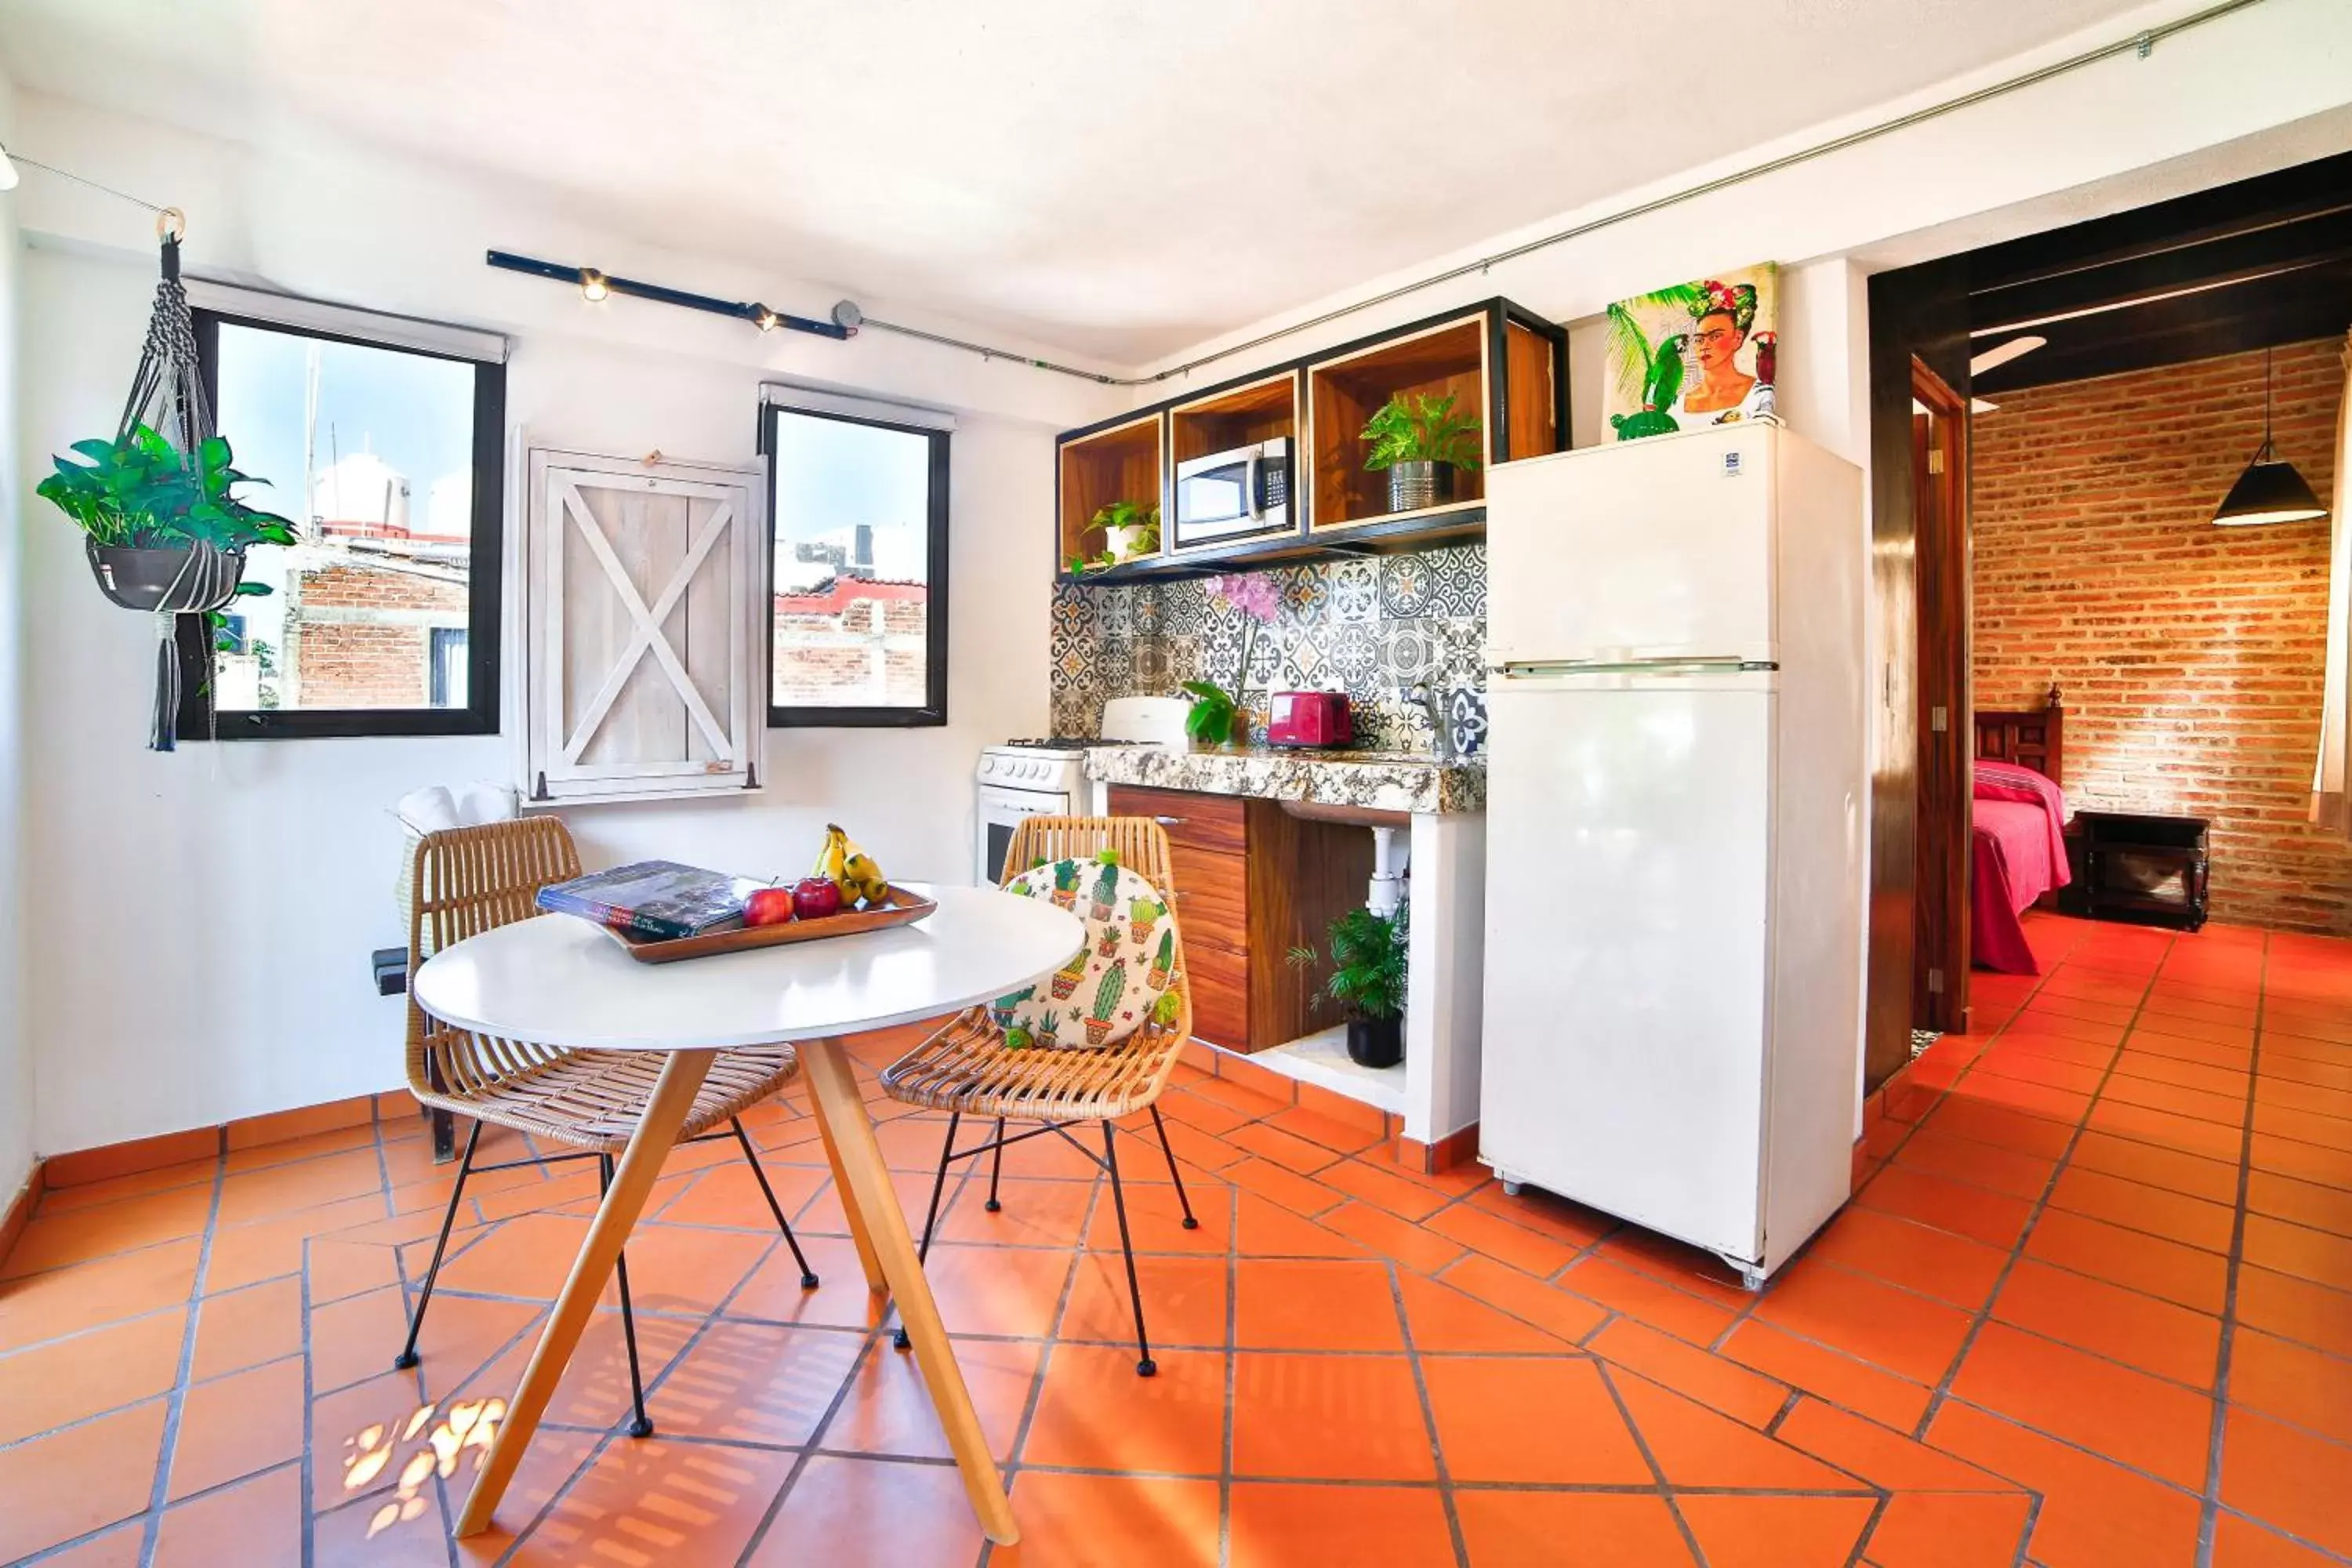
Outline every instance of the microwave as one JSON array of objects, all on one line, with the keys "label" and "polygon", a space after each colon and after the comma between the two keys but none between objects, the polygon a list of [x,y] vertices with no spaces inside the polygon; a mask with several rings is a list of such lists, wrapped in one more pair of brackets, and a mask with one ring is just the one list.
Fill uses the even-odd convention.
[{"label": "microwave", "polygon": [[1279,437],[1267,441],[1179,462],[1176,468],[1171,549],[1181,550],[1290,531],[1291,439]]}]

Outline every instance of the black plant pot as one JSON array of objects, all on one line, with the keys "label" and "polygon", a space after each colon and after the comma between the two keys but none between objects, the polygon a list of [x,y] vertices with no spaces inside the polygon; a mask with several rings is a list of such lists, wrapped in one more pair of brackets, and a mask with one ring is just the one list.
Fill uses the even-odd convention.
[{"label": "black plant pot", "polygon": [[1350,1018],[1347,1024],[1347,1048],[1349,1058],[1358,1065],[1369,1068],[1386,1068],[1397,1065],[1402,1058],[1402,1016],[1383,1018]]},{"label": "black plant pot", "polygon": [[246,563],[243,550],[211,552],[208,558],[190,549],[142,548],[100,545],[86,540],[86,554],[101,592],[116,605],[137,611],[205,611],[217,608],[233,595]]},{"label": "black plant pot", "polygon": [[1417,510],[1452,501],[1454,494],[1454,468],[1453,464],[1431,460],[1398,462],[1388,468],[1389,510],[1395,512]]}]

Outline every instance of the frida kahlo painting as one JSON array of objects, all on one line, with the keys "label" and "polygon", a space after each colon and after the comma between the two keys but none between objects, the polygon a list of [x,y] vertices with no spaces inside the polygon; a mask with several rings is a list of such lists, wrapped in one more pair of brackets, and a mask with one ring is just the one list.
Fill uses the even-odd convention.
[{"label": "frida kahlo painting", "polygon": [[1634,297],[1608,307],[1606,416],[1614,439],[1622,440],[1749,420],[1776,421],[1777,265],[1766,263]]}]

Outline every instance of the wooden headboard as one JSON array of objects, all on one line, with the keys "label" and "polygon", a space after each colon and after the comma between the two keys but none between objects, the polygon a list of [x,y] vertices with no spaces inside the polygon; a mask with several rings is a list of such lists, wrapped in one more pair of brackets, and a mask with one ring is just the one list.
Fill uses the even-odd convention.
[{"label": "wooden headboard", "polygon": [[1978,759],[2000,761],[2029,768],[2062,785],[2063,710],[2060,688],[2053,682],[2041,709],[2021,710],[1977,710],[1973,715],[1975,754]]}]

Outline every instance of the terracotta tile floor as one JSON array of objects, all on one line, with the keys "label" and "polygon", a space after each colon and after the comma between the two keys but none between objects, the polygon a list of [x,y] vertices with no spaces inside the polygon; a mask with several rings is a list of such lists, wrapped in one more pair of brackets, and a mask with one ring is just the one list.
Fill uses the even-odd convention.
[{"label": "terracotta tile floor", "polygon": [[[479,1455],[485,1401],[508,1394],[586,1223],[593,1175],[577,1164],[478,1178],[412,1374],[389,1367],[447,1185],[412,1122],[320,1135],[51,1194],[0,1278],[0,1556],[61,1563],[473,1563],[943,1564],[1618,1564],[2308,1568],[2352,1558],[2352,944],[2214,928],[2194,938],[2037,918],[2042,978],[1977,977],[1979,1033],[1934,1045],[1865,1143],[1874,1173],[1848,1210],[1759,1298],[1683,1248],[1551,1199],[1508,1200],[1473,1171],[1424,1181],[1385,1162],[1347,1124],[1194,1078],[1166,1101],[1203,1226],[1183,1231],[1155,1147],[1126,1150],[1161,1375],[1137,1381],[1108,1194],[1088,1165],[1050,1140],[1011,1151],[1003,1213],[982,1210],[984,1173],[957,1183],[931,1271],[990,1440],[1007,1464],[1024,1543],[985,1553],[911,1365],[876,1331],[803,1103],[763,1107],[754,1131],[826,1284],[804,1296],[742,1168],[718,1144],[680,1152],[631,1248],[656,1436],[618,1436],[626,1392],[616,1312],[593,1328],[501,1516],[517,1531],[451,1545],[446,1529]],[[903,1202],[919,1215],[940,1124],[909,1116],[883,1128]],[[861,1042],[878,1065],[912,1035]]]}]

